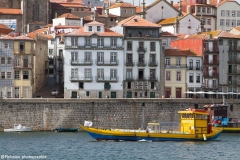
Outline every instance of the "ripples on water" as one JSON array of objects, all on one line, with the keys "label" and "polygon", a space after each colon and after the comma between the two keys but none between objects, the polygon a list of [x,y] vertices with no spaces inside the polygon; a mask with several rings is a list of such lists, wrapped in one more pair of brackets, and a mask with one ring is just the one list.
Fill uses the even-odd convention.
[{"label": "ripples on water", "polygon": [[87,160],[147,160],[151,159],[162,160],[182,160],[186,159],[195,160],[236,160],[240,159],[240,134],[222,134],[216,141],[202,142],[176,142],[172,141],[158,142],[126,142],[96,141],[90,137],[87,133],[83,132],[69,133],[41,132],[17,133],[6,133],[2,132],[0,135],[0,155],[4,155],[21,156],[25,155],[36,156],[42,155],[47,157],[47,159],[63,159],[72,160],[76,159]]}]

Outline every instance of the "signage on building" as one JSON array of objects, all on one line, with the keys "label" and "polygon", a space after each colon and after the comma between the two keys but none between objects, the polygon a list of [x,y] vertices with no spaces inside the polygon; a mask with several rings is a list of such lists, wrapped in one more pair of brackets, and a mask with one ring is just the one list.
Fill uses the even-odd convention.
[{"label": "signage on building", "polygon": [[12,29],[12,30],[16,30],[16,28],[17,20],[15,19],[0,19],[0,23]]}]

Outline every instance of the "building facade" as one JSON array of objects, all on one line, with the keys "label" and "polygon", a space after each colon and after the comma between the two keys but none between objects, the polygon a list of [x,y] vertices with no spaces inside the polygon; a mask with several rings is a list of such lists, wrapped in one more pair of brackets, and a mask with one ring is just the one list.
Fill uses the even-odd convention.
[{"label": "building facade", "polygon": [[65,48],[63,52],[64,56],[64,98],[106,98],[104,97],[113,98],[122,98],[123,96],[122,86],[123,76],[123,56],[122,35],[118,33],[112,31],[104,27],[104,24],[94,21],[84,25],[84,26],[79,29],[68,34],[64,35],[65,39]]}]

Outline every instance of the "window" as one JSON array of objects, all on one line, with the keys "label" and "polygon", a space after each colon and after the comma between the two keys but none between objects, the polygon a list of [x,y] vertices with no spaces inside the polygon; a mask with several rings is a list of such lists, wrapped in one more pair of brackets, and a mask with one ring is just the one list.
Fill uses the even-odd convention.
[{"label": "window", "polygon": [[226,12],[226,16],[229,17],[230,17],[230,11],[228,9]]},{"label": "window", "polygon": [[225,10],[221,10],[221,16],[224,17],[225,15]]},{"label": "window", "polygon": [[20,71],[17,71],[16,69],[15,74],[15,79],[20,79]]},{"label": "window", "polygon": [[90,46],[91,44],[91,39],[90,38],[86,38],[85,41],[85,46]]},{"label": "window", "polygon": [[201,8],[199,7],[197,7],[197,13],[200,13],[201,12]]},{"label": "window", "polygon": [[200,83],[200,74],[198,72],[196,75],[196,83]]},{"label": "window", "polygon": [[102,38],[98,38],[97,41],[97,46],[104,46],[104,39]]},{"label": "window", "polygon": [[130,8],[129,13],[131,13],[132,15],[133,12],[132,8],[131,10]]},{"label": "window", "polygon": [[155,63],[156,61],[156,55],[154,54],[150,54],[150,63]]},{"label": "window", "polygon": [[76,47],[78,46],[78,41],[77,37],[71,37],[71,46]]},{"label": "window", "polygon": [[169,81],[171,80],[171,72],[170,71],[166,71],[166,80]]},{"label": "window", "polygon": [[132,79],[132,69],[126,69],[126,79]]},{"label": "window", "polygon": [[86,95],[87,97],[90,96],[90,92],[88,91],[86,91]]},{"label": "window", "polygon": [[211,18],[207,18],[207,24],[210,25],[211,25]]},{"label": "window", "polygon": [[7,72],[7,79],[11,79],[12,77],[12,72]]},{"label": "window", "polygon": [[162,46],[166,46],[165,47],[167,46],[167,41],[165,40],[162,41]]},{"label": "window", "polygon": [[205,13],[206,12],[206,8],[204,7],[202,7],[202,13]]},{"label": "window", "polygon": [[5,64],[5,57],[1,57],[1,64]]},{"label": "window", "polygon": [[51,44],[54,44],[55,40],[51,40]]},{"label": "window", "polygon": [[110,62],[112,63],[116,63],[117,61],[117,52],[111,52],[110,54],[111,58],[110,56]]},{"label": "window", "polygon": [[176,62],[176,66],[180,67],[181,65],[181,59],[179,58],[177,58]]},{"label": "window", "polygon": [[181,81],[181,73],[182,72],[178,71],[176,73],[176,79],[177,81]]},{"label": "window", "polygon": [[189,73],[189,82],[192,83],[193,83],[193,73]]},{"label": "window", "polygon": [[126,15],[127,12],[126,8],[125,10],[124,8],[123,13],[125,13]]},{"label": "window", "polygon": [[237,17],[240,17],[240,11],[237,11]]},{"label": "window", "polygon": [[225,20],[224,19],[220,19],[220,26],[224,26]]},{"label": "window", "polygon": [[22,42],[19,42],[19,49],[20,53],[23,53],[24,51],[24,44],[26,43]]},{"label": "window", "polygon": [[97,26],[97,31],[100,32],[100,26]]},{"label": "window", "polygon": [[200,70],[200,60],[196,60],[196,70]]},{"label": "window", "polygon": [[39,3],[35,2],[35,4],[34,2],[32,8],[33,6],[33,12],[32,19],[33,17],[32,21],[35,22],[40,21],[39,18]]},{"label": "window", "polygon": [[78,78],[78,68],[72,68],[71,71],[71,78]]},{"label": "window", "polygon": [[133,42],[129,41],[127,43],[127,49],[128,51],[132,51],[132,43]]},{"label": "window", "polygon": [[5,76],[5,72],[1,72],[1,79],[5,79],[6,77]]},{"label": "window", "polygon": [[226,22],[226,26],[230,26],[230,20],[227,19]]},{"label": "window", "polygon": [[84,58],[85,62],[89,62],[90,64],[91,60],[91,52],[86,52],[85,55],[85,60]]},{"label": "window", "polygon": [[237,26],[240,26],[240,20],[237,20]]},{"label": "window", "polygon": [[88,29],[90,31],[92,31],[92,26],[89,26]]},{"label": "window", "polygon": [[98,81],[99,79],[103,80],[104,78],[104,69],[97,69],[97,77]]},{"label": "window", "polygon": [[209,7],[207,7],[207,14],[211,14],[211,8]]},{"label": "window", "polygon": [[59,49],[58,57],[59,55],[59,57],[63,57],[63,49]]},{"label": "window", "polygon": [[117,80],[117,69],[110,69],[110,75],[111,81],[113,79]]},{"label": "window", "polygon": [[116,40],[117,42],[116,38],[112,38],[111,41],[111,46],[116,46]]},{"label": "window", "polygon": [[97,52],[97,62],[99,63],[103,63],[104,61],[104,53],[102,52]]},{"label": "window", "polygon": [[156,50],[155,43],[156,42],[150,42],[150,51],[155,51]]},{"label": "window", "polygon": [[205,24],[206,24],[206,19],[204,18],[202,18],[202,23]]},{"label": "window", "polygon": [[4,43],[4,47],[5,49],[9,49],[9,43]]},{"label": "window", "polygon": [[77,62],[78,60],[78,53],[76,52],[71,52],[71,62]]},{"label": "window", "polygon": [[84,83],[83,82],[79,82],[79,87],[80,89],[84,89]]},{"label": "window", "polygon": [[28,62],[28,56],[24,56],[23,59],[23,67],[26,67],[24,68],[28,67],[29,63]]},{"label": "window", "polygon": [[130,63],[134,62],[132,60],[132,54],[127,54],[127,62],[132,62]]},{"label": "window", "polygon": [[236,20],[232,20],[232,26],[235,27],[236,25]]},{"label": "window", "polygon": [[193,60],[191,58],[189,61],[189,69],[192,70],[193,68]]},{"label": "window", "polygon": [[165,60],[166,66],[170,66],[170,58],[166,58],[166,62]]},{"label": "window", "polygon": [[10,65],[12,64],[12,58],[11,57],[7,57],[7,64],[11,64]]},{"label": "window", "polygon": [[15,98],[19,98],[19,92],[20,94],[19,88],[20,87],[15,87]]},{"label": "window", "polygon": [[155,69],[150,69],[150,79],[155,79],[156,78],[155,75]]},{"label": "window", "polygon": [[53,55],[53,49],[49,49],[49,55]]},{"label": "window", "polygon": [[91,79],[92,77],[92,70],[90,69],[85,69],[85,78],[87,79]]},{"label": "window", "polygon": [[236,17],[236,11],[232,11],[232,17]]},{"label": "window", "polygon": [[28,72],[29,71],[23,71],[23,79],[29,79],[28,75],[29,77]]}]

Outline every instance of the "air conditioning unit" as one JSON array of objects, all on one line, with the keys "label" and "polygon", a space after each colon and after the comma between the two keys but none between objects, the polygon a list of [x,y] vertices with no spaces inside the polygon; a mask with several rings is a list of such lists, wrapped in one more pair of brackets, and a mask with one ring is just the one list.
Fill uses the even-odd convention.
[{"label": "air conditioning unit", "polygon": [[143,85],[143,82],[139,82],[139,85]]},{"label": "air conditioning unit", "polygon": [[138,82],[135,82],[135,85],[138,85]]},{"label": "air conditioning unit", "polygon": [[144,82],[144,85],[147,86],[148,84],[148,82]]},{"label": "air conditioning unit", "polygon": [[143,86],[139,86],[139,89],[143,89]]},{"label": "air conditioning unit", "polygon": [[148,86],[144,86],[144,89],[147,90],[148,88]]},{"label": "air conditioning unit", "polygon": [[138,88],[138,86],[135,86],[136,91]]}]

